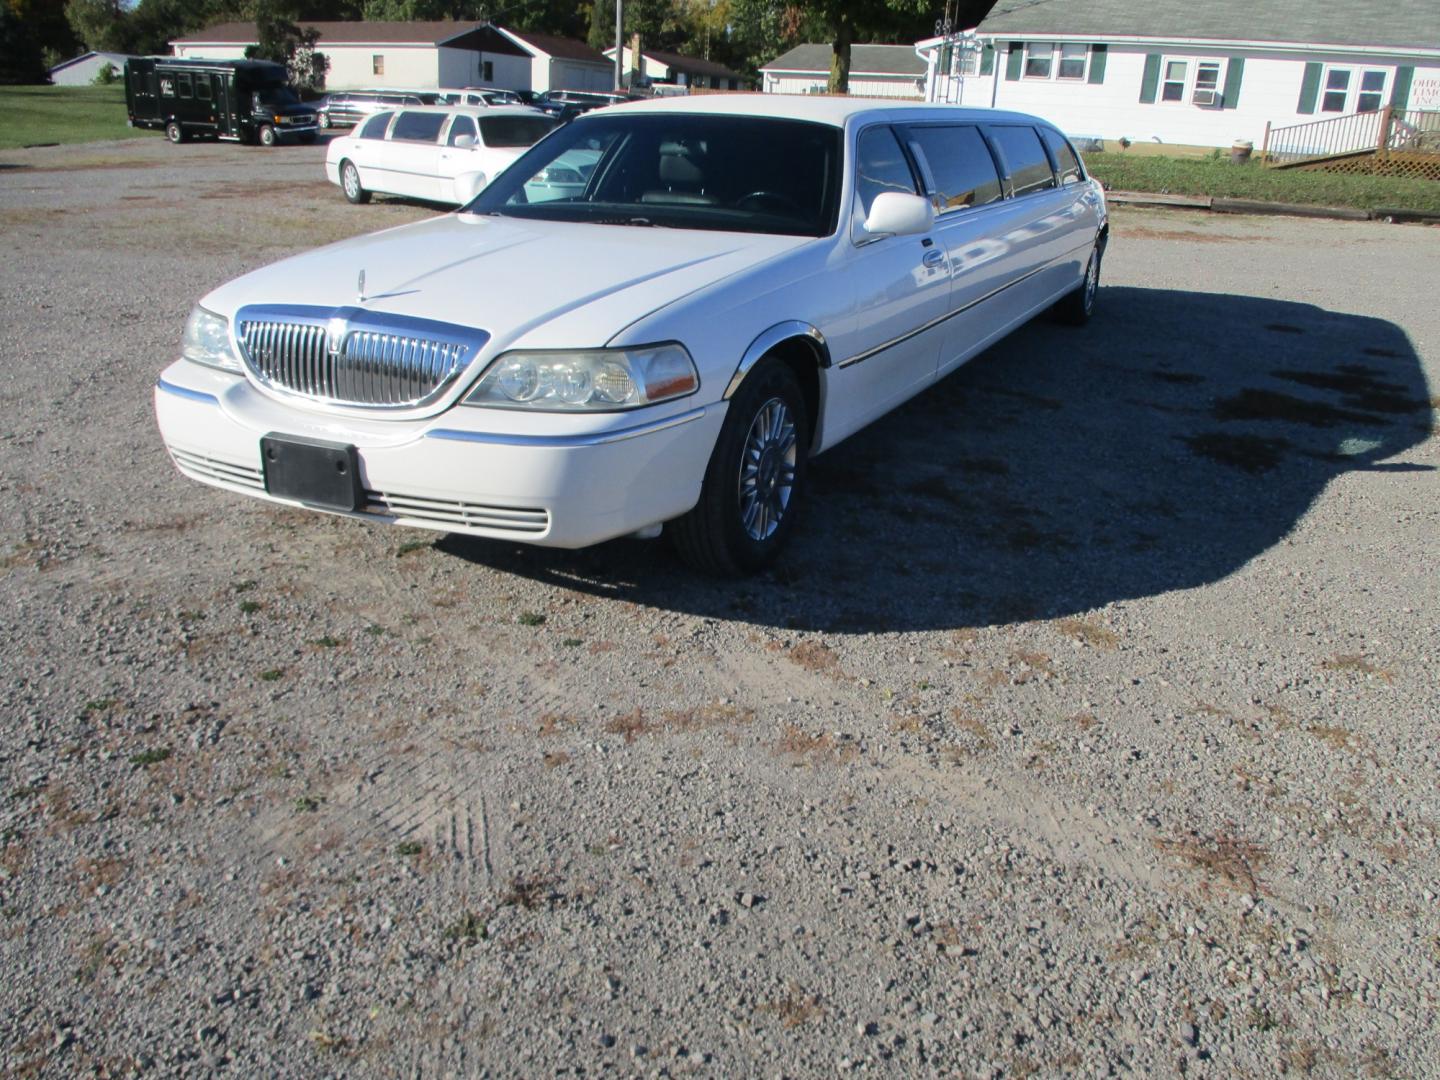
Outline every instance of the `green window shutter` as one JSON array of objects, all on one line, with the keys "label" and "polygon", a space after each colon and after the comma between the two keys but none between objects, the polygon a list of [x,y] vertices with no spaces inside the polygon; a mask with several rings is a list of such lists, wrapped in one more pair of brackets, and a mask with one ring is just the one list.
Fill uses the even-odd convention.
[{"label": "green window shutter", "polygon": [[1087,82],[1091,84],[1102,84],[1104,80],[1108,50],[1107,44],[1098,44],[1091,47],[1090,66]]},{"label": "green window shutter", "polygon": [[1023,42],[1011,42],[1007,59],[1005,77],[1006,81],[1020,81],[1023,59]]},{"label": "green window shutter", "polygon": [[1234,109],[1238,107],[1245,61],[1242,57],[1235,57],[1230,60],[1227,67],[1222,96],[1222,109]]},{"label": "green window shutter", "polygon": [[1160,54],[1146,54],[1140,96],[1141,103],[1155,103],[1160,74],[1161,60]]},{"label": "green window shutter", "polygon": [[1316,104],[1323,65],[1318,62],[1308,62],[1305,66],[1299,100],[1297,107],[1297,112],[1303,114],[1313,114],[1316,109]]},{"label": "green window shutter", "polygon": [[1413,77],[1414,68],[1410,66],[1399,66],[1396,71],[1390,104],[1394,109],[1403,110],[1408,109],[1408,97]]},{"label": "green window shutter", "polygon": [[980,75],[992,75],[994,68],[995,49],[993,43],[986,42],[982,50],[980,64]]}]

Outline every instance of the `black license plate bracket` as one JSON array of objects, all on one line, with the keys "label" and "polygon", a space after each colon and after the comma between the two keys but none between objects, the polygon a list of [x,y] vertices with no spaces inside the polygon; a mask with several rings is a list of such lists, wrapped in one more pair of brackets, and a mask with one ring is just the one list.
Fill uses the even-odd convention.
[{"label": "black license plate bracket", "polygon": [[351,445],[297,436],[279,435],[271,433],[261,438],[261,452],[266,491],[276,497],[296,500],[313,507],[351,512],[359,510],[364,504],[357,450]]}]

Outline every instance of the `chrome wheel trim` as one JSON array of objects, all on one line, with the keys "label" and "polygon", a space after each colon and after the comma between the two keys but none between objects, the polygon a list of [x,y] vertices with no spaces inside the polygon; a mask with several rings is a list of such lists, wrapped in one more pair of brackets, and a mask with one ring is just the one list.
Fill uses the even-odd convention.
[{"label": "chrome wheel trim", "polygon": [[743,446],[738,479],[738,503],[741,527],[751,540],[762,541],[772,537],[779,528],[790,503],[794,488],[798,455],[798,434],[794,418],[786,402],[776,396],[765,402],[756,412]]},{"label": "chrome wheel trim", "polygon": [[351,200],[359,196],[360,186],[358,175],[358,169],[352,164],[347,164],[343,172],[342,179],[345,193]]}]

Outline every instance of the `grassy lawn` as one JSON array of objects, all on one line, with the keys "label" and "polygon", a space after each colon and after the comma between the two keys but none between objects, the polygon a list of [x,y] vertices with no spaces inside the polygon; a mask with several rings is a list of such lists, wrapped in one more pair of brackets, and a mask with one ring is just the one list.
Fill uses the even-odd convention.
[{"label": "grassy lawn", "polygon": [[78,143],[145,136],[153,133],[128,127],[123,84],[118,83],[107,86],[72,87],[48,86],[0,86],[0,150],[41,143]]},{"label": "grassy lawn", "polygon": [[1440,182],[1418,179],[1265,169],[1256,163],[1235,166],[1224,160],[1187,159],[1104,152],[1086,155],[1086,165],[1109,189],[1128,191],[1253,199],[1277,202],[1347,207],[1369,210],[1381,207],[1440,211]]}]

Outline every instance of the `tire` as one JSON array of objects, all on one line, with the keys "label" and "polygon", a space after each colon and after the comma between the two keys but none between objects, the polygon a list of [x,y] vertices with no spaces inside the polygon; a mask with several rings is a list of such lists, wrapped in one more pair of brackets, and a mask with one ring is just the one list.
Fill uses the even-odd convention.
[{"label": "tire", "polygon": [[795,528],[806,478],[811,422],[799,383],[788,365],[771,359],[750,372],[732,399],[705,474],[699,501],[692,510],[672,523],[669,533],[681,558],[700,572],[717,576],[737,576],[758,572],[775,561]]},{"label": "tire", "polygon": [[341,162],[340,171],[341,186],[346,199],[353,204],[364,204],[370,201],[371,193],[363,188],[358,172],[358,168],[348,160]]},{"label": "tire", "polygon": [[276,145],[277,141],[277,136],[273,127],[267,124],[260,127],[258,133],[258,140],[261,145],[268,148]]},{"label": "tire", "polygon": [[1100,278],[1103,250],[1102,246],[1097,242],[1090,255],[1081,285],[1058,302],[1054,309],[1055,316],[1060,322],[1073,326],[1083,326],[1088,323],[1093,313]]},{"label": "tire", "polygon": [[167,123],[165,129],[165,135],[168,141],[175,145],[187,141],[187,137],[181,125],[176,121],[172,120]]}]

